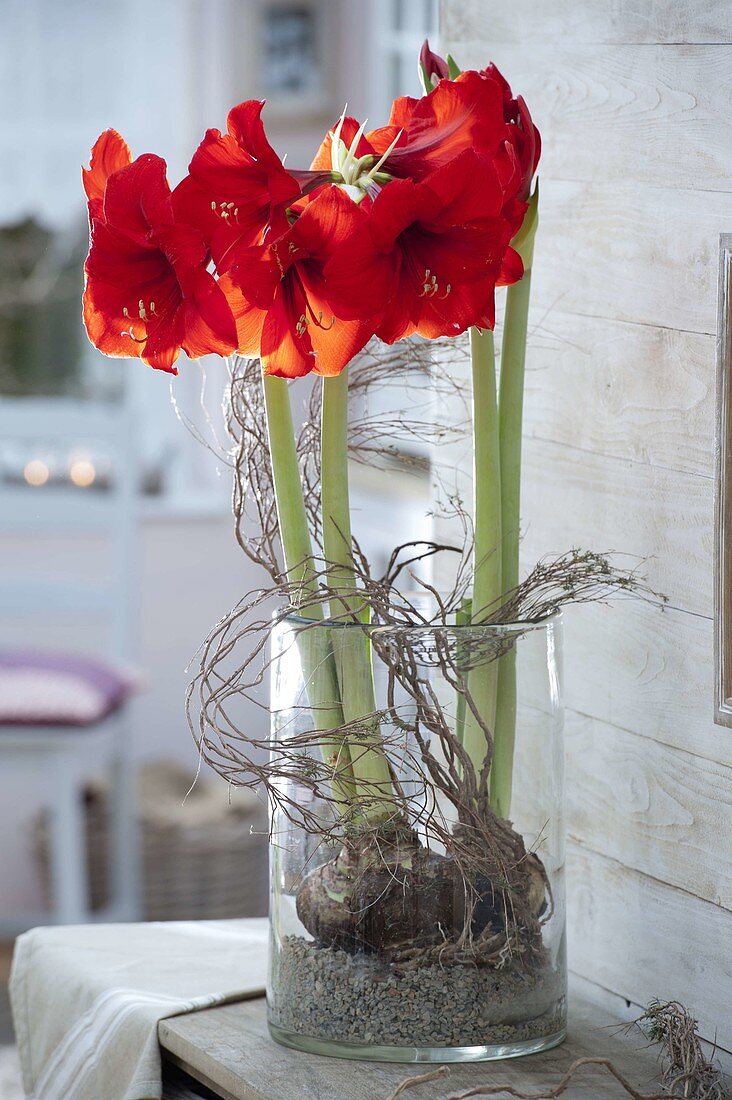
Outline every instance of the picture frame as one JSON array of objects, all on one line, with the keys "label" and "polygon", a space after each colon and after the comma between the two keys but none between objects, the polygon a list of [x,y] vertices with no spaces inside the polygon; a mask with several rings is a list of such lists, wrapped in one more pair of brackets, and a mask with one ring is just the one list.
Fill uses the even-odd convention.
[{"label": "picture frame", "polygon": [[732,726],[732,317],[732,234],[721,234],[720,239],[720,253],[718,282],[717,389],[715,428],[715,522],[714,545],[714,720],[718,725]]}]

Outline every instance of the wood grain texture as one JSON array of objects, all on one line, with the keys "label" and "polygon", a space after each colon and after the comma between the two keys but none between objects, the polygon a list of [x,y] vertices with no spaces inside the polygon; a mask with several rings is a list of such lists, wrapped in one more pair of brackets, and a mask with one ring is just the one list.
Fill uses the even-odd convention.
[{"label": "wood grain texture", "polygon": [[657,608],[638,601],[625,600],[606,605],[586,605],[565,611],[565,669],[566,699],[570,708],[618,728],[632,731],[641,736],[727,766],[732,766],[732,737],[713,722],[713,703],[711,655],[713,632],[712,619]]},{"label": "wood grain texture", "polygon": [[594,183],[576,183],[547,179],[542,180],[540,227],[536,247],[532,300],[540,316],[550,317],[553,310],[701,333],[716,334],[717,281],[719,233],[732,229],[732,194],[679,190],[626,183],[608,183],[601,175]]},{"label": "wood grain texture", "polygon": [[599,455],[561,444],[531,438],[524,443],[523,496],[524,537],[521,552],[527,566],[542,556],[556,554],[573,547],[605,551],[617,551],[644,559],[643,572],[654,590],[665,595],[672,605],[697,614],[711,615],[712,601],[711,553],[712,549],[712,479]]},{"label": "wood grain texture", "polygon": [[526,383],[525,434],[575,446],[588,451],[710,477],[713,466],[714,388],[711,370],[715,354],[715,337],[611,320],[578,317],[555,309],[545,318],[538,306],[531,311]]},{"label": "wood grain texture", "polygon": [[[559,40],[527,50],[525,41],[514,44],[496,43],[490,57],[524,97],[543,136],[540,180],[554,179],[625,183],[629,181],[648,185],[708,191],[727,191],[732,170],[732,82],[728,46],[659,46],[655,45],[605,46],[564,47]],[[485,44],[477,41],[455,44],[455,55],[461,67],[480,67],[486,63]]]},{"label": "wood grain texture", "polygon": [[732,1050],[732,1015],[729,1010],[732,985],[732,957],[729,951],[730,912],[603,856],[570,843],[568,855],[569,966],[637,1004],[647,1004],[652,997],[681,1000],[698,1020],[701,1034],[716,1039],[725,1050]]},{"label": "wood grain texture", "polygon": [[570,0],[554,0],[550,3],[538,3],[534,0],[517,0],[509,6],[477,0],[441,0],[442,25],[452,44],[459,45],[461,41],[481,42],[490,51],[494,43],[520,42],[532,45],[571,41],[578,44],[699,43],[732,43],[732,9],[726,0],[700,0],[694,3],[680,3],[676,0],[583,0],[582,5]]},{"label": "wood grain texture", "polygon": [[[354,1062],[291,1051],[274,1043],[268,1036],[263,1000],[210,1009],[160,1022],[158,1034],[162,1048],[193,1076],[217,1089],[228,1100],[366,1100],[385,1100],[404,1078],[424,1072],[427,1067]],[[638,1088],[656,1077],[657,1065],[639,1034],[627,1036],[617,1028],[617,1017],[570,991],[569,1037],[563,1046],[540,1055],[496,1064],[476,1064],[451,1067],[449,1079],[419,1086],[419,1100],[443,1100],[448,1091],[459,1091],[487,1081],[536,1090],[550,1082],[555,1083],[575,1058],[593,1055],[610,1057]],[[606,1075],[590,1069],[575,1093],[595,1100],[615,1100],[618,1086]]]},{"label": "wood grain texture", "polygon": [[732,919],[732,846],[719,840],[732,835],[732,769],[620,729],[569,710],[566,721],[568,836],[638,871],[646,873],[729,910]]},{"label": "wood grain texture", "polygon": [[[589,0],[579,6],[566,0],[519,0],[508,9],[493,0],[443,0],[443,42],[461,62],[484,64],[492,57],[528,101],[543,133],[544,149],[527,375],[522,558],[527,568],[541,555],[577,546],[647,557],[643,572],[672,605],[666,610],[639,601],[570,609],[565,616],[570,830],[576,840],[570,891],[571,967],[601,987],[640,1005],[656,995],[683,999],[701,1020],[702,1032],[732,1048],[730,1012],[730,863],[732,736],[714,723],[713,596],[714,349],[717,329],[717,277],[720,234],[732,231],[732,4],[687,0]],[[470,482],[464,458],[454,449],[458,485]]]},{"label": "wood grain texture", "polygon": [[[570,980],[578,995],[603,1008],[611,1014],[630,1023],[638,1019],[645,1006],[605,989],[601,986],[573,972]],[[732,1081],[732,1053],[723,1050],[713,1042],[702,1039],[702,1047],[707,1057],[716,1063],[722,1072]]]}]

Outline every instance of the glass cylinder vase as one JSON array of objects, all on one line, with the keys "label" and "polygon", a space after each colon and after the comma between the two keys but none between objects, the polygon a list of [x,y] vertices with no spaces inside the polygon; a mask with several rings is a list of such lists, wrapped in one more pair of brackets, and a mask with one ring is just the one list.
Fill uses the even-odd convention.
[{"label": "glass cylinder vase", "polygon": [[268,993],[269,1028],[275,1040],[294,1048],[333,1056],[409,1062],[452,1062],[513,1057],[555,1047],[565,1036],[566,996],[563,788],[563,720],[561,690],[561,616],[556,614],[539,622],[495,625],[357,625],[290,617],[276,626],[272,656],[272,751],[280,777],[272,790],[271,947]]}]

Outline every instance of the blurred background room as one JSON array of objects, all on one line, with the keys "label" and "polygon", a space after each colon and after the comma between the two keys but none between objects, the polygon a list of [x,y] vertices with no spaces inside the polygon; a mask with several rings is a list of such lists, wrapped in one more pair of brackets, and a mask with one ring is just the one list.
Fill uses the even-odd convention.
[{"label": "blurred background room", "polygon": [[[4,41],[0,57],[0,512],[0,932],[6,941],[33,924],[101,919],[159,919],[256,915],[266,912],[266,826],[261,807],[248,791],[228,792],[224,781],[207,772],[184,802],[197,770],[197,753],[185,719],[186,668],[208,630],[259,578],[231,536],[230,474],[215,445],[225,380],[221,362],[179,363],[180,376],[172,381],[135,360],[106,360],[87,343],[81,321],[82,269],[88,234],[80,173],[96,135],[114,125],[136,154],[155,149],[167,158],[171,182],[180,178],[207,125],[224,128],[228,107],[246,98],[266,98],[265,119],[270,140],[291,164],[305,167],[344,105],[348,85],[349,112],[379,126],[396,94],[419,92],[414,60],[425,34],[437,41],[437,0],[0,0]],[[363,470],[353,470],[355,504],[369,515],[366,550],[378,564],[392,540],[390,516],[410,510],[414,538],[427,528],[428,454],[406,456],[403,470],[397,454],[377,499]],[[245,719],[266,729],[266,698]]]}]

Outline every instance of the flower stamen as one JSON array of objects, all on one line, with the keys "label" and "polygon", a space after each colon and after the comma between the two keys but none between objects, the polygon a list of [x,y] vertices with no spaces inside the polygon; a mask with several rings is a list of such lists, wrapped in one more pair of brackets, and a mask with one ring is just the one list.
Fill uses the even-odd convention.
[{"label": "flower stamen", "polygon": [[450,283],[447,283],[444,292],[440,295],[440,284],[437,275],[431,272],[430,269],[425,269],[423,285],[419,297],[438,297],[440,301],[445,299],[450,295],[452,288]]}]

